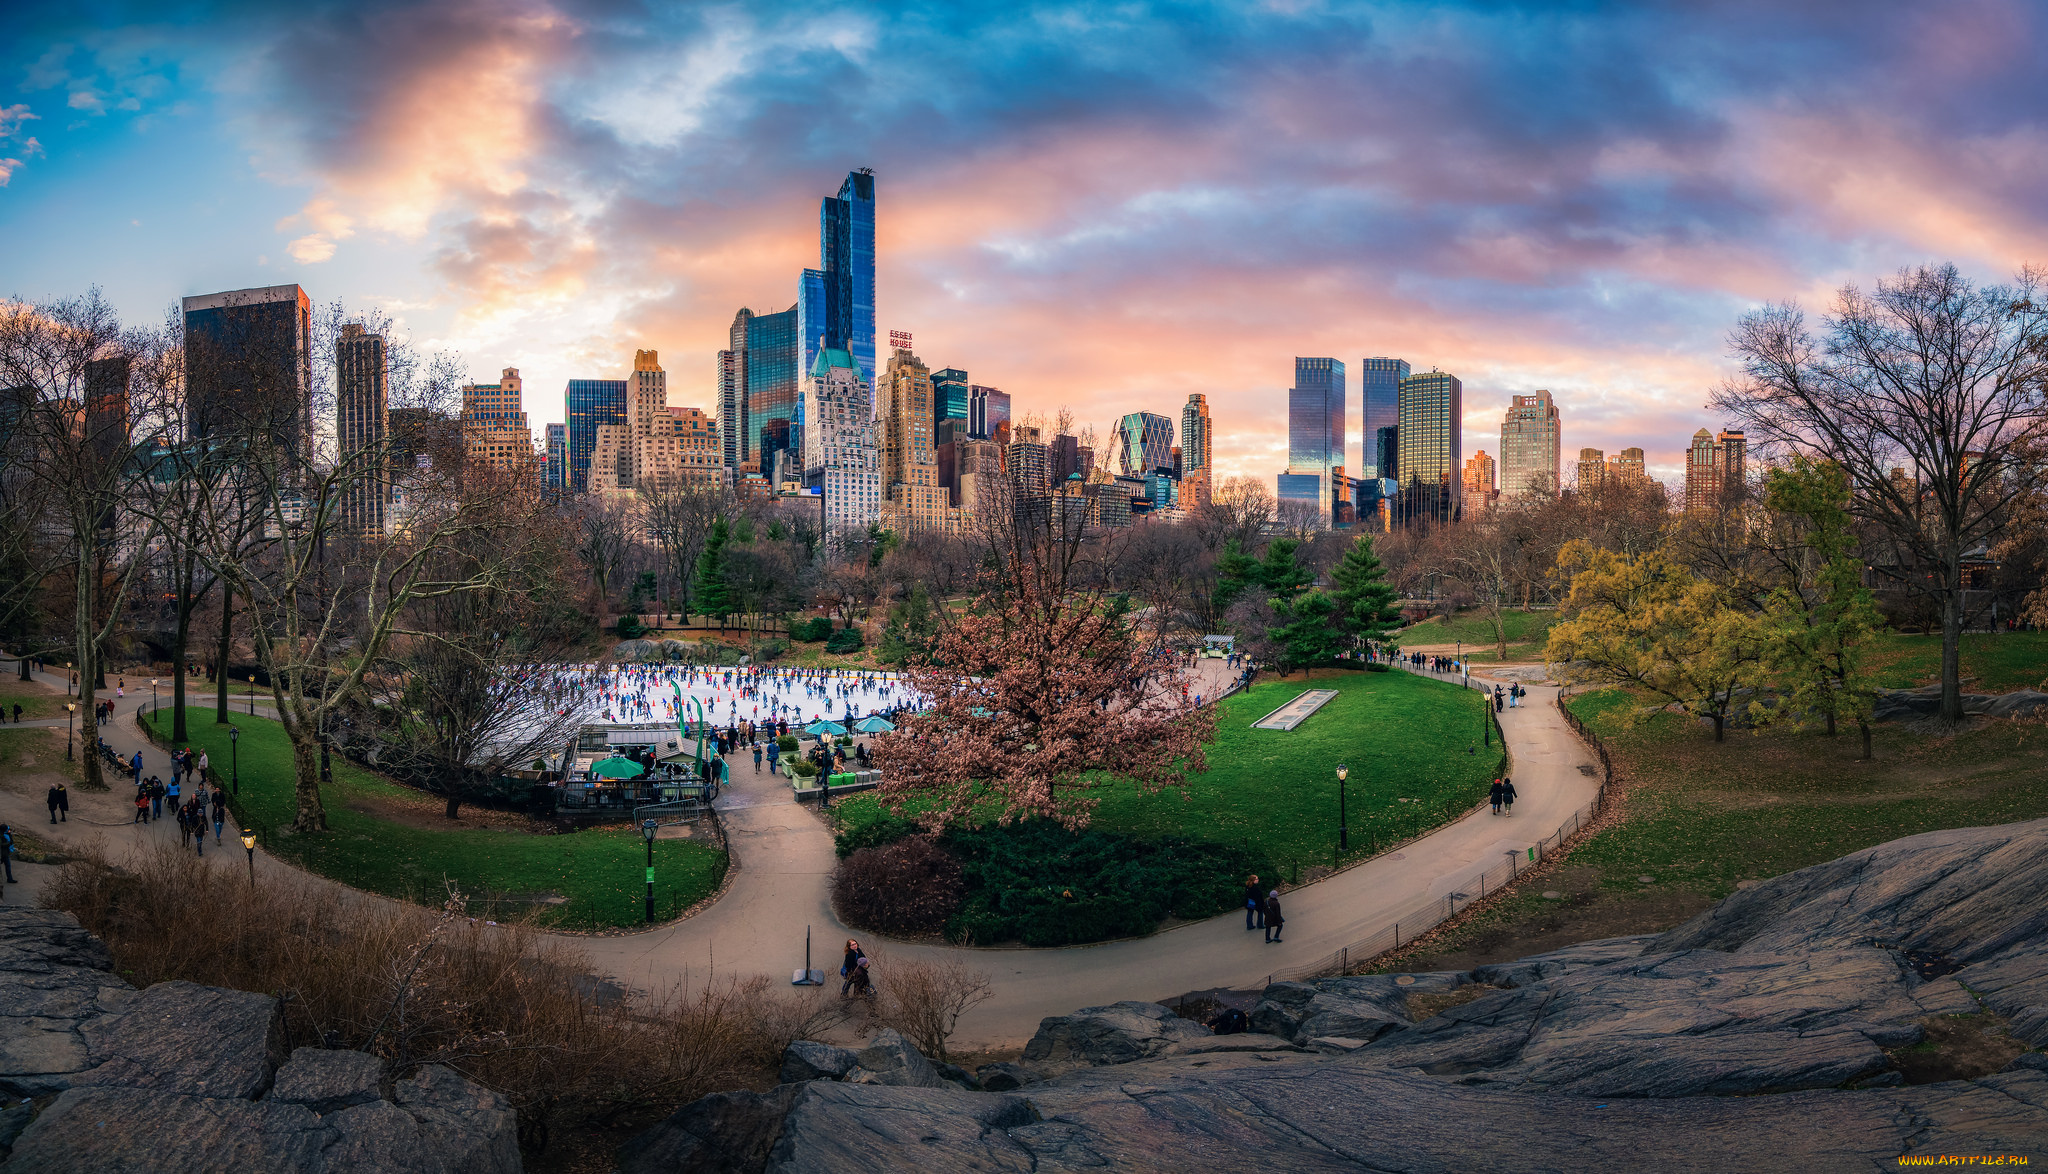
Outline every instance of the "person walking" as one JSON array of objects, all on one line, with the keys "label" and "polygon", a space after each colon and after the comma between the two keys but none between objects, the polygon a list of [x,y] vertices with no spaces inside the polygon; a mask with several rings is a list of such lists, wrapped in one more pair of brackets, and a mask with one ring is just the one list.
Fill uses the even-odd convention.
[{"label": "person walking", "polygon": [[202,750],[197,758],[196,765],[195,777],[201,781],[205,781],[209,764],[208,754]]},{"label": "person walking", "polygon": [[1504,795],[1504,786],[1502,778],[1497,778],[1491,783],[1489,795],[1492,813],[1497,816],[1501,814]]},{"label": "person walking", "polygon": [[46,795],[46,802],[52,823],[68,822],[68,792],[63,783],[59,782],[50,787]]},{"label": "person walking", "polygon": [[135,808],[135,816],[132,822],[138,822],[146,824],[150,821],[150,797],[144,789],[137,787],[134,804]]},{"label": "person walking", "polygon": [[854,972],[865,957],[864,952],[856,939],[847,939],[842,965],[839,972],[842,978],[848,982],[842,986],[842,997],[846,994],[847,986],[851,981]]},{"label": "person walking", "polygon": [[139,786],[142,776],[143,759],[139,750],[134,753],[129,765],[133,779]]},{"label": "person walking", "polygon": [[1254,873],[1248,877],[1245,884],[1246,931],[1265,928],[1265,917],[1264,900],[1260,887],[1260,878]]},{"label": "person walking", "polygon": [[222,791],[216,787],[211,794],[211,819],[217,846],[221,844],[225,815],[225,797]]},{"label": "person walking", "polygon": [[760,773],[763,760],[763,749],[757,742],[753,747],[752,753],[755,773]]},{"label": "person walking", "polygon": [[15,846],[15,840],[9,824],[0,823],[0,867],[4,867],[5,883],[16,883],[11,870],[11,861]]},{"label": "person walking", "polygon": [[12,706],[13,717],[15,724],[20,724],[22,720],[23,706],[17,702]]},{"label": "person walking", "polygon": [[1516,792],[1510,778],[1504,778],[1501,785],[1502,789],[1501,794],[1506,814],[1511,816]]},{"label": "person walking", "polygon": [[1266,939],[1267,945],[1280,943],[1284,919],[1277,889],[1268,892],[1264,903],[1265,907]]}]

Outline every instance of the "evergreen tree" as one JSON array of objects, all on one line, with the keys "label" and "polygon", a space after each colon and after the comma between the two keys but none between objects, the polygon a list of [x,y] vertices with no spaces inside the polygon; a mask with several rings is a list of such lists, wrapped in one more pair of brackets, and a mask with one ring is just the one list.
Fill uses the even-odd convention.
[{"label": "evergreen tree", "polygon": [[1335,586],[1336,622],[1354,640],[1387,643],[1387,633],[1400,623],[1397,591],[1386,581],[1384,568],[1376,556],[1370,534],[1360,534],[1331,573]]},{"label": "evergreen tree", "polygon": [[1228,540],[1219,558],[1215,594],[1215,610],[1218,615],[1225,613],[1256,580],[1258,563],[1243,551],[1235,538]]},{"label": "evergreen tree", "polygon": [[1315,576],[1313,571],[1299,563],[1296,558],[1301,543],[1294,539],[1280,538],[1270,542],[1256,572],[1258,583],[1277,600],[1290,600],[1299,595],[1313,584]]},{"label": "evergreen tree", "polygon": [[1321,591],[1311,590],[1291,600],[1275,598],[1271,606],[1280,622],[1268,629],[1267,640],[1284,650],[1284,662],[1276,666],[1284,673],[1296,667],[1304,669],[1329,663],[1350,641],[1338,617],[1340,605],[1331,595]]},{"label": "evergreen tree", "polygon": [[698,560],[695,592],[697,609],[700,613],[717,618],[722,628],[733,609],[730,592],[727,585],[725,549],[730,540],[730,530],[725,519],[719,518],[714,523],[706,539]]}]

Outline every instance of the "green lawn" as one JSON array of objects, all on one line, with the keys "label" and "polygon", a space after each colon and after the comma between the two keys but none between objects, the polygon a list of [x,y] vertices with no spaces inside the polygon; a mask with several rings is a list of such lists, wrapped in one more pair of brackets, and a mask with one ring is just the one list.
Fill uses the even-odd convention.
[{"label": "green lawn", "polygon": [[[1287,870],[1332,864],[1338,821],[1336,764],[1348,764],[1347,801],[1352,859],[1439,825],[1482,800],[1500,762],[1497,737],[1491,749],[1480,743],[1483,702],[1475,692],[1403,672],[1377,673],[1333,670],[1256,687],[1220,702],[1218,735],[1208,751],[1209,772],[1190,779],[1184,793],[1145,794],[1132,784],[1103,789],[1092,827],[1141,836],[1177,836],[1247,845],[1262,850]],[[1250,725],[1311,687],[1336,689],[1340,694],[1292,732],[1253,730]],[[882,814],[874,795],[865,794],[837,802],[842,830],[868,822]]]},{"label": "green lawn", "polygon": [[[237,818],[263,833],[265,848],[314,872],[372,892],[438,905],[450,879],[472,894],[560,894],[566,904],[532,906],[544,922],[566,928],[589,929],[640,925],[644,915],[646,848],[638,830],[591,830],[551,836],[482,828],[428,829],[358,811],[354,805],[381,797],[412,798],[416,793],[335,756],[333,786],[322,791],[330,831],[309,837],[279,834],[295,814],[290,745],[276,721],[238,715],[240,792]],[[664,840],[655,846],[657,916],[669,918],[713,892],[724,877],[726,854],[695,842]],[[205,748],[222,777],[229,777],[234,759],[225,728],[206,720],[189,722],[194,744]],[[157,715],[158,729],[170,729],[169,711]],[[508,904],[502,913],[529,907]]]},{"label": "green lawn", "polygon": [[1993,722],[1948,738],[1911,733],[1891,724],[1876,726],[1874,762],[1858,762],[1859,742],[1852,730],[1832,739],[1816,733],[1774,729],[1760,734],[1734,730],[1718,745],[1707,728],[1663,715],[1629,729],[1618,718],[1629,702],[1624,692],[1610,688],[1571,699],[1572,710],[1605,739],[1632,788],[1622,823],[1591,838],[1573,853],[1572,862],[1598,866],[1607,889],[1639,890],[1638,875],[1651,875],[1658,886],[1680,886],[1715,899],[1730,892],[1740,880],[1773,876],[1901,837],[1935,829],[1997,824],[2048,816],[2048,742],[2035,723]]},{"label": "green lawn", "polygon": [[[1965,633],[1961,638],[1960,659],[1965,692],[1998,693],[2030,688],[2048,688],[2048,632]],[[1874,640],[1870,660],[1881,687],[1905,688],[1936,683],[1939,679],[1941,647],[1940,636],[1885,631]]]},{"label": "green lawn", "polygon": [[[1466,654],[1475,662],[1496,660],[1493,628],[1490,618],[1480,609],[1467,607],[1448,620],[1440,618],[1426,620],[1401,630],[1397,640],[1404,646],[1464,645]],[[1548,630],[1560,614],[1555,610],[1532,610],[1510,609],[1503,614],[1503,624],[1509,645],[1508,662],[1540,661]]]},{"label": "green lawn", "polygon": [[65,714],[64,705],[67,699],[62,693],[53,695],[43,691],[37,686],[25,686],[16,678],[0,676],[0,710],[4,710],[9,723],[13,720],[13,705],[21,704],[23,721],[50,718],[62,718]]}]

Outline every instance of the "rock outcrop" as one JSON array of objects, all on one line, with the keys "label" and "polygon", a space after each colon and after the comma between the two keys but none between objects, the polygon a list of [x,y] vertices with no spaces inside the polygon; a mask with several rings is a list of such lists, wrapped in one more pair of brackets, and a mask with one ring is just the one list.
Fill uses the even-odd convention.
[{"label": "rock outcrop", "polygon": [[521,1169],[515,1115],[503,1098],[444,1068],[430,1065],[395,1083],[378,1058],[363,1053],[306,1048],[288,1052],[276,1001],[261,995],[174,981],[137,990],[113,974],[106,948],[66,914],[34,909],[0,908],[0,1091],[12,1104],[0,1118],[0,1170],[49,1172],[324,1171],[380,1170],[424,1174],[514,1174]]},{"label": "rock outcrop", "polygon": [[[2048,692],[2024,689],[2002,694],[1961,694],[1962,709],[1966,715],[2011,718],[2031,717],[2048,709]],[[1940,685],[1907,690],[1880,690],[1875,700],[1872,719],[1880,722],[1907,721],[1934,716],[1940,713]]]},{"label": "rock outcrop", "polygon": [[[804,1172],[995,1170],[1267,1171],[1798,1170],[1894,1167],[1900,1154],[2025,1153],[2048,1150],[2048,1053],[2028,1051],[1999,1073],[1910,1087],[1887,1053],[1922,1039],[1924,1020],[1989,1010],[2036,1049],[2048,1038],[2048,821],[1916,836],[1755,885],[1665,935],[1601,941],[1469,972],[1329,978],[1267,987],[1251,1018],[1263,1036],[1215,1036],[1155,1005],[1127,1003],[1046,1019],[1020,1063],[984,1067],[981,1093],[814,1080],[753,1099],[744,1115],[700,1101],[649,1133],[639,1155],[694,1153],[698,1159],[621,1162],[627,1174],[689,1170]],[[745,1151],[744,1162],[718,1166],[704,1157]],[[741,1116],[728,1136],[706,1123]]]}]

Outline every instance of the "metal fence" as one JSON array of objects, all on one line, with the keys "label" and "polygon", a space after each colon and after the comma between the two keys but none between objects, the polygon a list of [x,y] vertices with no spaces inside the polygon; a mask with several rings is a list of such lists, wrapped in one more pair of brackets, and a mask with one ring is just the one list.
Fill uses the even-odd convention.
[{"label": "metal fence", "polygon": [[1304,965],[1276,971],[1267,976],[1266,984],[1346,974],[1380,956],[1412,941],[1451,918],[1470,903],[1498,892],[1525,870],[1549,857],[1580,831],[1604,807],[1613,772],[1605,747],[1565,706],[1561,691],[1556,702],[1570,726],[1595,748],[1602,766],[1600,787],[1592,801],[1575,812],[1529,849],[1505,853],[1502,862],[1478,869],[1458,881],[1447,895],[1418,901],[1396,912],[1390,924],[1376,933]]}]

